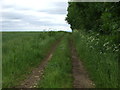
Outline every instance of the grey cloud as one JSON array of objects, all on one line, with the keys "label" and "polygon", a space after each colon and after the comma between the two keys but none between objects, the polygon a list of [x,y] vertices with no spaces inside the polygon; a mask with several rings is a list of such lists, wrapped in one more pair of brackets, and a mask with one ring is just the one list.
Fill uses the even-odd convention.
[{"label": "grey cloud", "polygon": [[53,4],[51,4],[55,7],[53,8],[52,8],[45,10],[39,10],[39,12],[43,12],[51,14],[66,14],[66,8],[67,10],[66,6],[67,8],[67,3],[65,2],[53,2]]},{"label": "grey cloud", "polygon": [[53,2],[53,6],[54,5],[57,7],[65,7],[66,9],[67,3],[68,2]]},{"label": "grey cloud", "polygon": [[43,21],[39,19],[41,18],[37,18],[33,16],[27,15],[22,14],[14,12],[4,12],[3,15],[4,18],[9,20],[1,22],[4,24],[2,26],[5,28],[15,28],[20,27],[20,23],[18,22],[12,21],[15,19],[17,19],[23,21],[22,25],[24,23],[29,23],[36,26],[55,26],[53,25],[60,26],[64,26],[64,24],[53,24],[53,23],[49,21],[44,21],[46,20]]},{"label": "grey cloud", "polygon": [[66,14],[66,10],[63,8],[53,8],[55,9],[43,10],[38,11],[40,12],[44,12],[50,14]]},{"label": "grey cloud", "polygon": [[23,18],[23,15],[17,13],[10,11],[12,12],[3,12],[2,15],[4,18],[9,19],[19,19]]},{"label": "grey cloud", "polygon": [[11,8],[15,10],[32,10],[29,8],[21,7],[14,5],[15,6],[11,5],[3,5],[2,8],[5,9]]},{"label": "grey cloud", "polygon": [[5,8],[13,8],[13,6],[11,5],[4,5],[2,6],[3,10]]},{"label": "grey cloud", "polygon": [[[15,29],[20,30],[22,29],[22,25],[20,25],[17,23],[9,21],[3,21],[2,24],[2,30],[17,30]],[[18,29],[18,27],[19,27],[19,28]]]},{"label": "grey cloud", "polygon": [[11,21],[15,19],[19,19],[23,21],[28,22],[34,24],[39,23],[37,22],[41,23],[44,23],[46,21],[38,21],[38,19],[33,16],[27,15],[22,14],[13,12],[4,12],[3,15],[4,18],[7,19],[11,20]]},{"label": "grey cloud", "polygon": [[[16,11],[3,12],[2,15],[3,18],[8,19],[7,21],[3,21],[2,24],[3,29],[12,29],[10,30],[15,29],[13,30],[18,29],[19,29],[19,30],[25,27],[26,27],[24,23],[29,23],[35,26],[67,26],[64,24],[59,24],[55,23],[57,24],[51,22],[51,18],[47,17],[42,18],[41,17],[39,18],[35,16],[30,15],[26,15],[21,13],[14,12],[17,11],[19,12],[21,10],[31,10],[27,8],[26,8],[9,5],[10,6],[5,6],[2,8],[11,8],[15,10]],[[55,8],[46,9],[38,11],[36,12],[43,12],[53,15],[57,14],[61,15],[62,14],[66,14],[66,9],[67,3],[63,2],[56,2],[52,3],[54,5],[51,5]],[[14,19],[17,19],[23,21],[21,22],[15,22]],[[45,18],[45,20],[43,19]]]}]

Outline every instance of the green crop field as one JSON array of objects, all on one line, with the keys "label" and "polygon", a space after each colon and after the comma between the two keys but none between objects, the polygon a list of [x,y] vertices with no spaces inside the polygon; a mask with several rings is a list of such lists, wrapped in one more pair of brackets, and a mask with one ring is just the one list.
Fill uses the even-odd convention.
[{"label": "green crop field", "polygon": [[63,35],[63,33],[51,32],[32,32],[3,32],[2,35],[3,36],[2,41],[3,41],[2,46],[2,57],[3,73],[2,72],[3,78],[3,87],[12,87],[20,83],[20,79],[21,81],[26,77],[25,75],[29,74],[31,72],[32,68],[37,66],[45,56],[48,50],[52,45],[59,37]]}]

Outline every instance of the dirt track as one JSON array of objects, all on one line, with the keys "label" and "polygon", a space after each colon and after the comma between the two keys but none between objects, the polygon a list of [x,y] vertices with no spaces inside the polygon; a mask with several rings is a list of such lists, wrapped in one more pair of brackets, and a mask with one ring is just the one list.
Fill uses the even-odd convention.
[{"label": "dirt track", "polygon": [[17,88],[35,88],[36,87],[38,82],[42,77],[44,70],[44,69],[46,66],[48,62],[51,58],[53,53],[55,50],[57,46],[60,42],[62,38],[61,38],[55,42],[52,46],[52,49],[51,47],[48,53],[44,59],[45,60],[42,60],[41,64],[36,68],[32,71],[32,73],[28,76],[29,77],[25,79],[21,84],[21,85],[14,87]]},{"label": "dirt track", "polygon": [[87,73],[81,61],[80,61],[78,56],[76,50],[73,40],[70,40],[70,46],[71,52],[72,66],[73,79],[74,79],[73,83],[73,87],[76,88],[94,88],[94,84],[93,83],[89,78]]},{"label": "dirt track", "polygon": [[[87,72],[84,67],[81,61],[80,61],[76,51],[75,44],[74,46],[73,40],[69,40],[70,43],[69,44],[71,52],[69,53],[71,53],[72,65],[72,72],[74,81],[73,82],[73,88],[93,88],[95,87],[93,83],[89,78]],[[17,88],[35,88],[37,85],[38,81],[42,79],[42,76],[45,68],[48,62],[51,58],[53,53],[55,50],[57,46],[60,42],[62,38],[60,38],[60,39],[56,41],[50,49],[48,53],[44,59],[38,67],[34,69],[30,75],[21,83],[21,85],[14,87]]]}]

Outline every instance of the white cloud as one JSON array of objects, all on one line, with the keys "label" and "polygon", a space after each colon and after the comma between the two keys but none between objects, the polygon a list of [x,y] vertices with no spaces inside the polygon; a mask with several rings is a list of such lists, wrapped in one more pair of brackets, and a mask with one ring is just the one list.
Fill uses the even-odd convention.
[{"label": "white cloud", "polygon": [[65,19],[67,12],[67,0],[1,0],[3,8],[1,12],[2,12],[3,16],[1,17],[3,18],[2,22],[3,27],[3,31],[6,30],[38,30],[46,29],[46,30],[51,28],[52,29],[53,27],[53,30],[70,30],[69,26],[66,22]]}]

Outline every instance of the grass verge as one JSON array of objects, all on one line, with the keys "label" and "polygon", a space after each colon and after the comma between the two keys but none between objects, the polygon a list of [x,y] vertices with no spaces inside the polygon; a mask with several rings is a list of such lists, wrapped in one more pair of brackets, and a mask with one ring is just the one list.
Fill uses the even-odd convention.
[{"label": "grass verge", "polygon": [[[89,73],[91,78],[95,83],[96,84],[96,88],[117,88],[118,86],[118,58],[117,56],[118,54],[114,52],[110,51],[104,52],[106,51],[101,52],[103,51],[98,51],[98,49],[96,48],[103,49],[104,45],[103,46],[103,47],[99,45],[95,46],[94,42],[95,43],[96,42],[94,38],[90,39],[89,40],[89,35],[81,32],[74,32],[73,35],[77,50],[78,54],[80,58],[80,60],[82,60],[83,61],[85,66]],[[104,41],[102,40],[97,41],[98,44]]]}]

